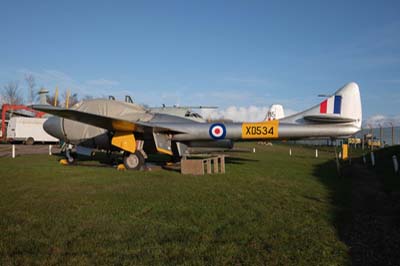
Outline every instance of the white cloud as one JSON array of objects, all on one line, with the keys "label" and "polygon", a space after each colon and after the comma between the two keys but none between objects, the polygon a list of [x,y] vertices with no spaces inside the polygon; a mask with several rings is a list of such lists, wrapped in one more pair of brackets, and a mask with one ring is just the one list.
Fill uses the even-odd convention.
[{"label": "white cloud", "polygon": [[[252,122],[259,122],[265,120],[269,107],[259,107],[255,106],[243,107],[231,106],[224,109],[201,109],[201,114],[204,118],[209,119],[207,118],[214,119],[228,119],[237,122],[247,121]],[[296,113],[295,111],[288,109],[284,109],[286,116]]]},{"label": "white cloud", "polygon": [[50,70],[34,71],[26,69],[21,69],[17,71],[25,76],[27,74],[34,76],[37,86],[39,87],[43,86],[48,89],[55,88],[53,87],[57,86],[62,89],[65,88],[80,89],[84,89],[84,86],[80,83],[76,81],[66,73],[56,70]]},{"label": "white cloud", "polygon": [[379,126],[386,127],[391,126],[391,124],[398,126],[400,125],[400,115],[391,116],[387,116],[379,114],[369,117],[367,120],[364,121],[363,126],[364,127],[374,127],[372,128],[379,127]]},{"label": "white cloud", "polygon": [[92,80],[89,80],[84,83],[90,86],[115,86],[119,85],[119,83],[118,81],[110,80],[102,78],[98,79]]},{"label": "white cloud", "polygon": [[38,74],[40,78],[48,79],[57,80],[65,82],[74,82],[74,81],[70,76],[63,72],[56,70],[44,70],[43,72]]},{"label": "white cloud", "polygon": [[246,85],[257,86],[267,86],[272,85],[272,82],[270,80],[259,78],[250,78],[232,77],[228,77],[223,80],[230,82],[237,83],[238,83]]},{"label": "white cloud", "polygon": [[[22,81],[26,74],[30,74],[34,76],[38,88],[42,87],[42,86],[51,91],[56,87],[57,87],[62,91],[66,89],[70,89],[74,92],[81,94],[90,95],[96,97],[102,97],[109,94],[111,92],[109,90],[111,86],[114,87],[119,86],[120,83],[117,81],[104,78],[94,79],[89,80],[85,81],[79,81],[73,78],[68,74],[58,70],[49,69],[45,70],[38,71],[34,71],[27,69],[21,69],[16,72],[23,76],[21,78]],[[119,93],[120,90],[113,91]]]},{"label": "white cloud", "polygon": [[[235,122],[244,122],[242,121],[256,122],[263,121],[266,117],[269,107],[261,106],[263,107],[254,106],[242,107],[234,106],[230,106],[224,109],[201,109],[200,114],[206,119],[227,119],[232,120]],[[400,114],[393,116],[387,116],[378,114],[370,117],[363,122],[363,127],[365,128],[369,127],[376,128],[380,126],[385,127],[390,127],[392,122],[394,126],[400,126]],[[284,107],[285,116],[289,116],[298,112],[291,109],[285,109]]]}]

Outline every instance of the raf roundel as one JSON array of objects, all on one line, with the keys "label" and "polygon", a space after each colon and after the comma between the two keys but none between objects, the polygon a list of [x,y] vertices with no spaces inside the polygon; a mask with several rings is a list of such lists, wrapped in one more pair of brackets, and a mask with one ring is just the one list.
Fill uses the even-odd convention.
[{"label": "raf roundel", "polygon": [[218,124],[212,124],[209,130],[209,135],[214,139],[224,139],[226,135],[226,129],[224,125],[220,123],[216,123]]}]

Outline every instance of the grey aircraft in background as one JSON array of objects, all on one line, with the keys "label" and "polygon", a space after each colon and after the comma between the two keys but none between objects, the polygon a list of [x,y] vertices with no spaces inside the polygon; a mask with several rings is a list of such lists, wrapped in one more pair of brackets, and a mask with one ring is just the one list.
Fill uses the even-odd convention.
[{"label": "grey aircraft in background", "polygon": [[352,81],[318,104],[302,112],[277,120],[258,122],[223,122],[211,123],[199,118],[194,119],[190,115],[174,114],[149,109],[137,104],[103,99],[83,101],[68,109],[44,105],[33,105],[34,109],[55,115],[45,122],[44,127],[46,132],[68,144],[77,146],[77,150],[81,149],[88,150],[96,149],[109,151],[116,150],[123,151],[124,164],[127,169],[140,169],[147,158],[147,154],[160,153],[177,157],[181,157],[189,153],[192,149],[200,148],[217,149],[232,149],[234,140],[261,140],[294,139],[328,137],[333,138],[349,136],[353,135],[361,129],[362,111],[359,87]]},{"label": "grey aircraft in background", "polygon": [[206,122],[206,121],[201,115],[196,112],[193,111],[193,109],[215,109],[218,107],[214,106],[176,106],[178,105],[171,106],[167,106],[163,105],[162,107],[151,107],[147,110],[153,113],[164,114],[187,118],[187,119],[192,120],[198,122]]}]

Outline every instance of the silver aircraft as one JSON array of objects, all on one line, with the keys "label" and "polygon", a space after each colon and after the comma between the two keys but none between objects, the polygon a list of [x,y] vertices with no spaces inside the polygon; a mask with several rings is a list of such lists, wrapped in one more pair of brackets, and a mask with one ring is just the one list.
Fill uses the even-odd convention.
[{"label": "silver aircraft", "polygon": [[276,120],[257,122],[210,123],[205,121],[196,121],[188,117],[173,115],[152,111],[137,104],[101,99],[83,101],[68,109],[44,105],[34,105],[33,109],[53,114],[44,124],[45,131],[68,144],[77,146],[77,150],[90,150],[95,149],[112,151],[117,150],[124,153],[124,164],[127,169],[141,169],[149,153],[160,153],[178,157],[184,156],[193,148],[220,148],[229,149],[233,147],[233,140],[265,140],[313,138],[330,138],[345,137],[353,135],[361,129],[362,111],[359,87],[356,83],[350,82],[320,103],[302,112]]}]

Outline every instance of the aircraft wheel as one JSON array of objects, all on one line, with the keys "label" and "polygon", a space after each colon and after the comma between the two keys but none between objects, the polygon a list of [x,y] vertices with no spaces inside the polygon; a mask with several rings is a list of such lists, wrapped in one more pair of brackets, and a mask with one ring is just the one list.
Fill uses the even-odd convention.
[{"label": "aircraft wheel", "polygon": [[68,164],[72,164],[76,161],[75,160],[74,156],[71,155],[67,157]]},{"label": "aircraft wheel", "polygon": [[140,170],[140,169],[143,165],[145,161],[144,156],[139,151],[135,151],[135,153],[128,153],[124,155],[124,160],[123,158],[124,166],[129,170]]}]

